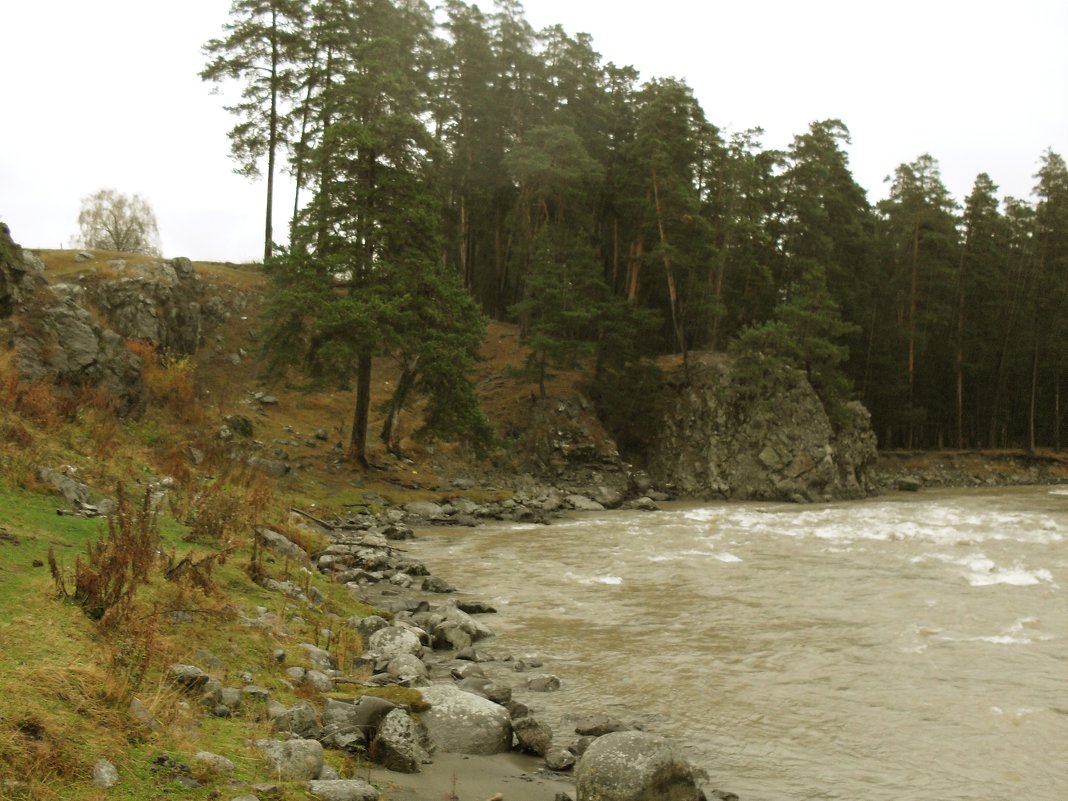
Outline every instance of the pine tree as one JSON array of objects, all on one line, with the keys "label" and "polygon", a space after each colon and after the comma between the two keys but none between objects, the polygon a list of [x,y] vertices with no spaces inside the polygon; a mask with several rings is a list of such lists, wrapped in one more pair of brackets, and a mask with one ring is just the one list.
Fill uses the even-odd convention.
[{"label": "pine tree", "polygon": [[277,158],[286,144],[292,125],[288,107],[293,101],[298,82],[296,72],[307,13],[306,0],[234,0],[231,7],[231,20],[224,25],[225,38],[211,40],[202,48],[210,60],[200,74],[203,80],[217,82],[229,79],[243,83],[241,102],[226,108],[240,120],[230,132],[231,150],[239,174],[254,177],[260,175],[260,159],[267,158],[266,177],[267,181],[264,244],[264,261],[271,257],[273,242],[273,222],[274,182]]}]

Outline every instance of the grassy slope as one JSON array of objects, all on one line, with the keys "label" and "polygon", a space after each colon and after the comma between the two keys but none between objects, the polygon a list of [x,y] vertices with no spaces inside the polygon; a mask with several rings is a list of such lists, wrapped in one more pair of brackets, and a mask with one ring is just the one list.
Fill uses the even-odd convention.
[{"label": "grassy slope", "polygon": [[[245,570],[250,560],[248,525],[227,532],[216,542],[190,546],[181,521],[210,490],[232,497],[243,515],[286,527],[289,505],[334,509],[367,502],[364,492],[375,492],[393,502],[448,496],[447,478],[472,466],[453,445],[424,446],[404,441],[415,462],[397,460],[379,450],[372,455],[379,468],[365,475],[354,471],[330,445],[344,434],[352,403],[350,391],[306,393],[287,385],[268,388],[281,402],[261,412],[249,393],[260,387],[254,357],[235,366],[225,357],[241,348],[255,350],[256,308],[229,320],[198,357],[151,379],[157,383],[173,380],[180,366],[196,401],[187,404],[164,384],[143,419],[121,425],[89,398],[71,413],[44,387],[24,387],[13,382],[10,366],[0,361],[0,591],[0,784],[0,798],[91,799],[204,798],[239,795],[227,782],[265,781],[264,767],[245,740],[269,734],[255,708],[232,720],[204,716],[197,703],[185,705],[164,679],[165,666],[175,662],[202,663],[197,649],[210,650],[225,666],[212,671],[229,686],[243,686],[238,674],[247,671],[286,704],[297,698],[271,654],[277,647],[288,650],[287,664],[302,664],[301,642],[316,642],[320,628],[340,630],[343,618],[370,612],[343,589],[280,562],[266,563],[268,574],[315,583],[328,599],[325,610],[303,608],[252,583]],[[179,481],[159,516],[164,549],[179,558],[191,550],[200,557],[219,551],[225,540],[237,549],[212,574],[219,593],[213,597],[164,580],[158,570],[137,596],[137,613],[122,626],[105,630],[59,596],[46,563],[50,547],[69,576],[76,558],[108,529],[103,521],[56,515],[65,502],[42,486],[33,469],[39,464],[76,466],[78,478],[111,495],[120,482],[134,492],[151,480],[168,474]],[[255,420],[255,438],[269,446],[277,439],[304,468],[275,483],[234,468],[213,437],[224,414],[244,414]],[[482,383],[491,413],[513,416],[530,387],[497,377],[505,364],[519,361],[515,330],[495,326]],[[99,253],[95,262],[77,263],[70,252],[41,252],[51,280],[73,280],[83,273],[109,270],[100,260],[130,255]],[[254,292],[263,279],[257,272],[229,265],[197,264],[201,278]],[[163,752],[192,767],[204,788],[183,790],[151,761]],[[224,754],[238,766],[233,777],[213,776],[196,769],[193,755],[201,749]],[[122,783],[105,794],[91,783],[93,764],[105,756],[118,767]],[[126,711],[133,696],[147,704],[165,728],[157,734],[141,729]],[[376,402],[386,398],[397,373],[384,361],[375,375]],[[287,622],[253,628],[240,622],[260,606]],[[318,427],[330,431],[331,444],[304,445]],[[190,622],[172,623],[171,610],[198,609]],[[342,659],[359,651],[351,635],[339,642]],[[202,449],[207,459],[197,468],[187,457],[189,445]],[[360,771],[336,754],[329,756],[346,776]],[[470,494],[496,498],[504,492],[489,486]],[[295,785],[286,789],[286,798],[304,798],[303,788]],[[404,422],[412,430],[419,407]]]}]

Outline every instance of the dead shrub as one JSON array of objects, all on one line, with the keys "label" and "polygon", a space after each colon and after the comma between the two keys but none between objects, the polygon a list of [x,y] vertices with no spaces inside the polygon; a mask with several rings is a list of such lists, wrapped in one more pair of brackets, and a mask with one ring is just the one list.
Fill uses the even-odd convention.
[{"label": "dead shrub", "polygon": [[105,537],[88,545],[84,562],[81,556],[76,558],[73,577],[73,589],[68,591],[66,577],[57,562],[53,549],[49,550],[48,560],[53,579],[62,596],[77,603],[88,617],[106,628],[114,628],[129,620],[138,588],[149,580],[150,570],[157,556],[160,539],[156,512],[151,502],[151,492],[147,489],[140,505],[132,509],[121,484],[116,493],[117,507],[108,517],[108,531]]},{"label": "dead shrub", "polygon": [[150,403],[168,411],[179,420],[186,423],[195,423],[201,420],[202,415],[196,402],[195,371],[192,361],[187,357],[175,357],[159,353],[153,343],[141,340],[129,339],[126,344],[128,350],[142,358],[142,375],[146,397]]},{"label": "dead shrub", "polygon": [[172,511],[183,513],[179,518],[184,520],[190,530],[185,539],[192,542],[206,542],[215,543],[226,542],[242,536],[259,522],[263,513],[273,501],[273,491],[267,480],[258,474],[246,469],[227,472],[204,484],[197,492],[183,500],[175,500],[171,505]]}]

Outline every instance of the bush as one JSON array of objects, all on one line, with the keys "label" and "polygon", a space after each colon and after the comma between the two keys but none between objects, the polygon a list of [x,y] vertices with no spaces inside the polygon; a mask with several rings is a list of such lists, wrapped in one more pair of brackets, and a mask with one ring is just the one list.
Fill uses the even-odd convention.
[{"label": "bush", "polygon": [[108,517],[108,531],[105,537],[88,545],[84,562],[80,556],[76,558],[73,577],[73,590],[68,590],[66,577],[57,562],[53,549],[49,548],[48,559],[53,580],[62,596],[77,603],[88,617],[106,627],[116,627],[129,619],[137,590],[148,581],[151,569],[159,551],[160,538],[156,513],[151,504],[151,492],[147,489],[139,507],[131,508],[121,484],[117,491],[117,506]]}]

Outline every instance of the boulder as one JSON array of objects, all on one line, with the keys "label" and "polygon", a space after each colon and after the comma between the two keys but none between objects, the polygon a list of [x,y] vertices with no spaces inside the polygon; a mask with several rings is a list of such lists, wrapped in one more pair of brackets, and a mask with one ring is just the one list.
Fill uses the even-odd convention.
[{"label": "boulder", "polygon": [[294,739],[286,741],[260,740],[254,742],[262,753],[272,775],[279,780],[310,780],[318,777],[323,766],[323,747],[318,741],[305,739]]},{"label": "boulder", "polygon": [[306,738],[317,738],[321,729],[314,707],[306,701],[299,701],[283,713],[272,718],[271,727],[276,731],[289,733]]},{"label": "boulder", "polygon": [[372,786],[363,780],[355,779],[326,781],[318,780],[308,782],[308,792],[312,797],[321,801],[377,801],[380,793]]},{"label": "boulder", "polygon": [[269,528],[261,526],[255,529],[256,534],[259,538],[261,543],[278,555],[303,566],[310,566],[310,561],[308,555],[304,549],[280,533]]},{"label": "boulder", "polygon": [[202,690],[209,680],[209,676],[203,670],[196,666],[181,664],[172,664],[168,670],[168,677],[173,684],[177,685],[186,692],[190,692]]},{"label": "boulder", "polygon": [[674,745],[662,738],[648,733],[632,731],[607,734],[594,742],[580,760],[576,769],[576,801],[699,801],[701,794],[693,768]]},{"label": "boulder", "polygon": [[505,708],[484,698],[448,685],[437,685],[422,690],[424,700],[432,705],[431,709],[423,713],[421,718],[427,729],[431,743],[442,752],[476,755],[490,755],[510,750],[512,738],[512,726],[510,716]]},{"label": "boulder", "polygon": [[391,626],[377,630],[371,634],[367,642],[367,651],[377,657],[392,658],[406,654],[420,657],[423,648],[418,636],[407,628],[399,626]]},{"label": "boulder", "polygon": [[194,761],[197,762],[215,773],[231,773],[235,770],[235,766],[233,762],[227,758],[220,755],[205,751],[201,751],[194,754]]},{"label": "boulder", "polygon": [[552,674],[537,674],[527,679],[527,688],[535,692],[553,692],[559,690],[561,685],[560,679],[556,676]]},{"label": "boulder", "polygon": [[429,761],[427,733],[424,726],[403,709],[393,709],[382,719],[375,741],[374,755],[375,761],[392,771],[407,773],[415,773],[419,771],[419,766]]},{"label": "boulder", "polygon": [[548,769],[554,771],[564,771],[569,770],[576,764],[576,755],[567,749],[556,747],[550,747],[545,754],[545,764]]},{"label": "boulder", "polygon": [[552,744],[553,734],[549,726],[534,718],[524,717],[518,720],[513,721],[513,728],[519,750],[525,751],[540,756],[546,756]]}]

